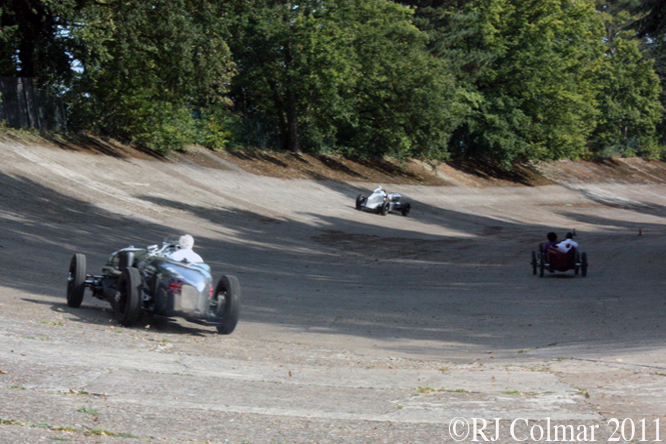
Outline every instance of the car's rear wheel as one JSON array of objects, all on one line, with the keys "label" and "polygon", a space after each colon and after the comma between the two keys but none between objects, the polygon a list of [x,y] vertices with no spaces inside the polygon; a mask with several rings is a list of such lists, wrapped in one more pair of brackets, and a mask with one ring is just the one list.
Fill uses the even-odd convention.
[{"label": "car's rear wheel", "polygon": [[581,275],[582,277],[586,277],[587,275],[588,261],[587,263],[587,255],[584,251],[581,256]]},{"label": "car's rear wheel", "polygon": [[540,254],[539,273],[540,277],[544,277],[545,265],[545,254],[542,250]]},{"label": "car's rear wheel", "polygon": [[234,276],[229,276],[223,275],[218,282],[215,291],[215,299],[217,303],[216,314],[220,319],[220,323],[217,327],[218,332],[222,334],[229,334],[233,332],[238,322],[240,312],[241,296],[241,288],[238,279]]},{"label": "car's rear wheel", "polygon": [[536,275],[537,273],[537,265],[538,265],[536,253],[537,252],[533,251],[531,253],[531,263],[533,270],[533,275]]},{"label": "car's rear wheel", "polygon": [[366,198],[364,195],[360,194],[359,194],[356,199],[355,209],[359,210],[361,209],[363,204],[366,200]]},{"label": "car's rear wheel", "polygon": [[141,278],[138,269],[131,267],[126,267],[118,279],[114,305],[117,317],[120,324],[127,327],[134,325],[139,319],[141,312]]},{"label": "car's rear wheel", "polygon": [[402,215],[406,217],[409,213],[411,209],[411,205],[412,204],[409,203],[405,204],[401,212],[402,212]]},{"label": "car's rear wheel", "polygon": [[77,308],[81,305],[84,295],[85,290],[86,268],[86,257],[82,254],[75,254],[71,259],[67,281],[67,303],[69,307]]}]

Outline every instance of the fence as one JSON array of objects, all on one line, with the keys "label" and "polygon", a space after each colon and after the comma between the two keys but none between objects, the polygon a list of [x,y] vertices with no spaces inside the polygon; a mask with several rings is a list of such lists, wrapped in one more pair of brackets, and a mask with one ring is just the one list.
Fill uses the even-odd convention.
[{"label": "fence", "polygon": [[32,78],[22,78],[0,77],[0,120],[5,120],[10,128],[21,128],[32,127],[44,130],[57,131],[66,130],[66,118],[62,99],[36,87]]}]

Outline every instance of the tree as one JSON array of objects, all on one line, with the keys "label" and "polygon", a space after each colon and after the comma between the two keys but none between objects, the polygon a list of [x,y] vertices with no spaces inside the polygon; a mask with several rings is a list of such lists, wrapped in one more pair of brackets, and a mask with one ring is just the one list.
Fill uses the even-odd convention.
[{"label": "tree", "polygon": [[57,87],[67,86],[72,77],[71,64],[71,54],[74,44],[68,31],[74,22],[77,12],[86,4],[87,0],[61,0],[57,1],[41,0],[5,0],[0,8],[0,41],[5,40],[0,50],[0,75],[28,77],[34,78],[43,86],[53,85]]},{"label": "tree", "polygon": [[82,11],[81,26],[71,31],[80,45],[75,55],[82,71],[69,95],[75,124],[80,128],[92,128],[102,133],[137,142],[158,151],[180,148],[183,144],[195,140],[193,111],[225,106],[226,89],[233,72],[230,53],[224,39],[226,33],[223,3],[200,0],[110,0],[91,4]]},{"label": "tree", "polygon": [[454,101],[456,93],[452,79],[444,64],[431,58],[426,52],[427,35],[411,24],[411,10],[387,0],[331,0],[298,2],[260,1],[247,4],[234,30],[231,48],[240,70],[232,85],[231,95],[238,108],[243,112],[246,122],[261,123],[260,128],[276,128],[263,133],[277,134],[278,146],[293,151],[301,149],[319,150],[325,147],[355,155],[398,154],[445,151],[453,113],[446,105]]},{"label": "tree", "polygon": [[352,37],[354,83],[350,85],[348,102],[352,105],[353,112],[349,118],[343,121],[338,119],[337,143],[359,153],[374,155],[388,154],[399,157],[411,156],[446,157],[449,138],[466,110],[461,101],[461,92],[448,65],[445,61],[434,58],[427,52],[428,35],[414,26],[412,20],[413,11],[389,2],[377,1],[341,2],[341,8],[337,11],[336,20]]},{"label": "tree", "polygon": [[349,81],[351,56],[347,37],[330,18],[330,4],[335,2],[319,1],[286,2],[269,1],[242,2],[232,34],[231,48],[239,68],[238,75],[232,84],[231,95],[238,110],[242,112],[247,125],[262,128],[249,136],[254,143],[279,147],[297,153],[301,148],[316,149],[326,140],[330,140],[334,132],[329,119],[334,114],[345,113],[343,100],[340,95],[340,88]]},{"label": "tree", "polygon": [[636,22],[635,26],[639,31],[639,36],[650,36],[654,37],[663,36],[666,31],[666,0],[644,0],[638,1],[634,1],[625,6],[632,14],[643,16]]},{"label": "tree", "polygon": [[508,166],[514,161],[532,159],[551,159],[580,156],[586,152],[587,139],[596,126],[598,117],[597,102],[598,87],[594,81],[604,50],[602,39],[604,28],[590,0],[476,0],[469,3],[459,15],[459,21],[468,23],[467,29],[473,31],[472,35],[453,35],[448,39],[442,38],[443,45],[442,54],[471,53],[470,60],[477,61],[462,67],[460,76],[467,79],[467,89],[480,95],[480,99],[475,102],[473,111],[456,131],[452,140],[452,150],[461,155],[491,156]]},{"label": "tree", "polygon": [[659,101],[659,97],[662,90],[658,76],[654,69],[654,64],[642,50],[641,42],[630,28],[635,22],[635,17],[621,6],[627,7],[626,2],[617,3],[613,2],[601,10],[610,12],[603,15],[606,25],[606,36],[607,50],[603,69],[599,71],[598,83],[603,86],[599,97],[600,121],[592,136],[591,143],[594,151],[606,155],[620,154],[627,155],[657,155],[664,150],[658,139],[658,128],[662,118],[663,107]]}]

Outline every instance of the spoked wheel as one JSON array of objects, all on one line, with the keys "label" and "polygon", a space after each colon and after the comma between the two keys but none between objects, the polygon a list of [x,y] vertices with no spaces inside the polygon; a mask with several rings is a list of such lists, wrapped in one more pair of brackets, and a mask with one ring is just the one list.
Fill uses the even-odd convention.
[{"label": "spoked wheel", "polygon": [[540,255],[539,272],[540,277],[544,277],[545,265],[545,253],[542,251]]},{"label": "spoked wheel", "polygon": [[533,251],[531,253],[532,258],[531,259],[531,263],[533,270],[533,275],[536,275],[537,273],[537,265],[538,265],[536,253],[537,252]]},{"label": "spoked wheel", "polygon": [[383,216],[387,215],[390,209],[390,203],[387,201],[386,201],[381,205],[380,210],[380,214]]},{"label": "spoked wheel", "polygon": [[361,209],[363,204],[366,200],[366,198],[364,195],[360,194],[359,194],[356,199],[355,209],[359,210]]},{"label": "spoked wheel", "polygon": [[117,318],[120,324],[126,327],[134,325],[138,320],[141,313],[141,278],[138,269],[131,267],[126,267],[117,281],[117,290],[115,295],[114,306]]},{"label": "spoked wheel", "polygon": [[406,217],[409,213],[411,209],[411,207],[410,203],[407,203],[402,210],[402,215]]},{"label": "spoked wheel", "polygon": [[238,322],[240,312],[241,296],[241,289],[238,279],[234,276],[228,276],[224,275],[219,280],[216,287],[214,297],[217,304],[216,313],[221,322],[217,327],[218,332],[225,335],[233,332]]},{"label": "spoked wheel", "polygon": [[86,273],[86,257],[82,254],[75,254],[71,259],[67,281],[67,303],[69,307],[78,308],[81,304],[84,296]]},{"label": "spoked wheel", "polygon": [[587,263],[587,255],[584,251],[581,256],[581,275],[582,277],[586,277],[587,275],[588,261]]}]

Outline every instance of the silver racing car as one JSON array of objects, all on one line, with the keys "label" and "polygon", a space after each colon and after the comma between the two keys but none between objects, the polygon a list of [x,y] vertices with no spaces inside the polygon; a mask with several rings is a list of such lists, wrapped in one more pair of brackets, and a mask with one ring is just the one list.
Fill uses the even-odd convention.
[{"label": "silver racing car", "polygon": [[161,247],[155,245],[144,248],[127,247],[113,253],[103,267],[101,275],[89,275],[86,271],[86,257],[82,254],[76,254],[72,257],[67,278],[67,305],[76,308],[82,304],[85,288],[91,288],[92,296],[110,303],[121,325],[130,326],[137,322],[142,313],[168,317],[179,316],[196,323],[216,326],[220,334],[231,334],[236,327],[240,313],[241,293],[240,285],[236,277],[223,275],[214,287],[210,268],[207,264],[172,260],[168,256],[178,248],[178,238],[166,238]]},{"label": "silver racing car", "polygon": [[398,193],[388,193],[380,187],[378,187],[368,196],[361,194],[357,196],[355,207],[358,210],[362,210],[371,211],[382,215],[386,215],[390,212],[400,212],[403,216],[407,216],[411,209],[411,204],[404,201],[402,195]]}]

